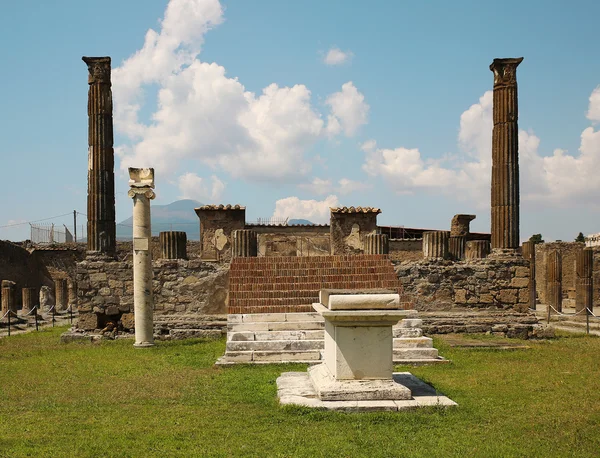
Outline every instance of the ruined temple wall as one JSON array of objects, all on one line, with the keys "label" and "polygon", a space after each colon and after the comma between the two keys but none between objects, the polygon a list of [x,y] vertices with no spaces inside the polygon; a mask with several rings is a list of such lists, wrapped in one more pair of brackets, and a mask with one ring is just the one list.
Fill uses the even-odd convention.
[{"label": "ruined temple wall", "polygon": [[423,259],[423,239],[389,239],[389,253],[390,259],[400,261],[418,261]]},{"label": "ruined temple wall", "polygon": [[575,299],[576,273],[575,269],[576,253],[586,247],[584,243],[576,242],[550,242],[548,243],[540,243],[535,246],[536,254],[536,288],[538,296],[538,300],[543,304],[547,303],[547,281],[546,274],[548,253],[557,249],[561,254],[562,258],[562,277],[563,299]]},{"label": "ruined temple wall", "polygon": [[[229,268],[227,264],[208,263],[197,259],[191,260],[153,260],[153,287],[155,315],[186,315],[190,314],[205,315],[226,314],[227,287]],[[103,327],[104,322],[111,317],[120,318],[124,327],[128,329],[133,328],[133,272],[131,260],[119,261],[110,261],[88,258],[78,264],[77,268],[79,320],[77,325],[79,329],[91,330]]]},{"label": "ruined temple wall", "polygon": [[528,310],[528,296],[529,268],[526,261],[516,258],[509,260],[485,259],[466,262],[436,261],[394,262],[396,272],[403,285],[405,293],[414,301],[416,309],[421,311],[442,310],[450,310],[457,307],[476,309],[509,309],[520,312]]}]

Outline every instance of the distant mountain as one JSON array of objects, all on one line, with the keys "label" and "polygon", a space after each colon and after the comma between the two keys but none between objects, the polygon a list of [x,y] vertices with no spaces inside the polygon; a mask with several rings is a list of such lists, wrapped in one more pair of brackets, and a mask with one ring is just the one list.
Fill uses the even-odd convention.
[{"label": "distant mountain", "polygon": [[288,225],[314,225],[315,223],[305,219],[292,219],[288,220]]},{"label": "distant mountain", "polygon": [[[177,201],[167,205],[151,205],[151,216],[152,234],[157,235],[162,231],[186,231],[188,240],[199,240],[199,220],[194,209],[204,204],[194,200],[186,199]],[[116,233],[117,239],[122,240],[132,239],[133,218],[131,217],[117,224]]]}]

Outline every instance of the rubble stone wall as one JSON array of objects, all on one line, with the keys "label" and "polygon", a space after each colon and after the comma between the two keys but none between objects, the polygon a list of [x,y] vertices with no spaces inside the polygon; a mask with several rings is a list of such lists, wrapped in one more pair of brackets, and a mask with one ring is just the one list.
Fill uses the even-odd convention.
[{"label": "rubble stone wall", "polygon": [[[228,264],[208,263],[195,258],[194,260],[153,260],[153,290],[155,306],[155,314],[160,315],[190,314],[205,315],[225,314],[229,268]],[[102,329],[108,320],[120,321],[125,329],[133,329],[133,272],[131,260],[108,260],[98,257],[89,257],[78,264],[77,269],[79,319],[78,328],[87,330]]]},{"label": "rubble stone wall", "polygon": [[389,255],[391,259],[401,261],[417,261],[423,259],[423,239],[389,239]]},{"label": "rubble stone wall", "polygon": [[464,307],[472,309],[508,309],[523,312],[528,309],[528,297],[529,267],[526,261],[518,258],[504,259],[493,259],[487,258],[465,262],[437,261],[424,260],[404,262],[394,261],[396,272],[403,285],[405,294],[412,296],[416,309],[421,311],[438,310],[450,310],[456,307]]}]

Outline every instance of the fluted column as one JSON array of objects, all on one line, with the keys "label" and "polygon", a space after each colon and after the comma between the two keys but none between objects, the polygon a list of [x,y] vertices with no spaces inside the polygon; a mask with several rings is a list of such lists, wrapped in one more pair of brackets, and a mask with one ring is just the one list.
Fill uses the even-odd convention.
[{"label": "fluted column", "polygon": [[425,258],[430,259],[448,259],[448,245],[449,233],[445,231],[427,231],[423,233],[423,253]]},{"label": "fluted column", "polygon": [[519,236],[519,172],[518,149],[518,104],[516,70],[524,58],[510,58],[508,59],[495,59],[489,68],[494,74],[493,105],[492,164],[491,205],[491,231],[492,235],[491,244],[492,249],[517,249],[520,243]]},{"label": "fluted column", "polygon": [[12,315],[16,315],[17,311],[16,296],[15,291],[16,283],[12,281],[7,280],[3,280],[1,284],[2,288],[1,305],[2,309],[2,313],[0,316],[4,316],[10,309]]},{"label": "fluted column", "polygon": [[186,248],[187,242],[187,234],[183,231],[166,231],[159,233],[160,250],[162,259],[187,259],[187,254]]},{"label": "fluted column", "polygon": [[54,279],[55,291],[55,309],[57,312],[66,310],[68,305],[68,296],[69,298],[68,289],[68,284],[66,279]]},{"label": "fluted column", "polygon": [[128,194],[133,200],[133,266],[135,341],[134,346],[140,348],[154,346],[153,331],[153,279],[151,241],[151,224],[150,201],[155,198],[154,187],[154,169],[129,168],[130,178],[129,182],[130,188]]},{"label": "fluted column", "polygon": [[232,231],[232,257],[257,257],[257,248],[258,244],[257,239],[257,234],[255,231],[246,229],[240,229]]},{"label": "fluted column", "polygon": [[465,259],[465,255],[466,243],[467,235],[453,236],[451,235],[448,242],[450,258],[454,260],[461,260]]},{"label": "fluted column", "polygon": [[476,259],[481,259],[485,258],[489,255],[490,251],[490,242],[486,240],[474,240],[466,242],[465,255],[465,259],[469,260]]},{"label": "fluted column", "polygon": [[535,247],[535,243],[529,241],[525,241],[522,246],[522,254],[525,260],[529,262],[530,273],[528,286],[529,290],[529,308],[535,310],[536,308],[536,266]]},{"label": "fluted column", "polygon": [[580,311],[586,309],[593,310],[593,249],[586,248],[576,254],[576,311]]},{"label": "fluted column", "polygon": [[368,234],[365,238],[365,248],[364,253],[368,255],[371,254],[389,254],[389,237],[385,234]]},{"label": "fluted column", "polygon": [[114,176],[113,123],[111,81],[111,57],[85,57],[81,59],[87,64],[89,73],[88,80],[89,87],[88,96],[88,180],[87,225],[87,251],[109,254],[115,253],[116,234]]},{"label": "fluted column", "polygon": [[74,311],[77,307],[78,285],[76,281],[74,280],[70,280],[68,286],[68,297],[69,309],[73,310]]},{"label": "fluted column", "polygon": [[25,315],[28,313],[37,305],[38,299],[37,289],[32,287],[26,287],[22,289],[22,314]]},{"label": "fluted column", "polygon": [[547,299],[548,305],[553,307],[556,311],[561,312],[562,310],[562,257],[560,251],[556,250],[548,253],[547,258]]}]

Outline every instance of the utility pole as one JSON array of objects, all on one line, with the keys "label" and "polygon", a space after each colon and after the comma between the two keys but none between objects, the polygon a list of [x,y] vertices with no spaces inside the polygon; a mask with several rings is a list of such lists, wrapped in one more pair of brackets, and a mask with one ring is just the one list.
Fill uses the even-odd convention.
[{"label": "utility pole", "polygon": [[77,223],[77,219],[76,217],[77,213],[75,209],[73,212],[74,224],[74,242],[77,243],[77,231],[76,227]]}]

